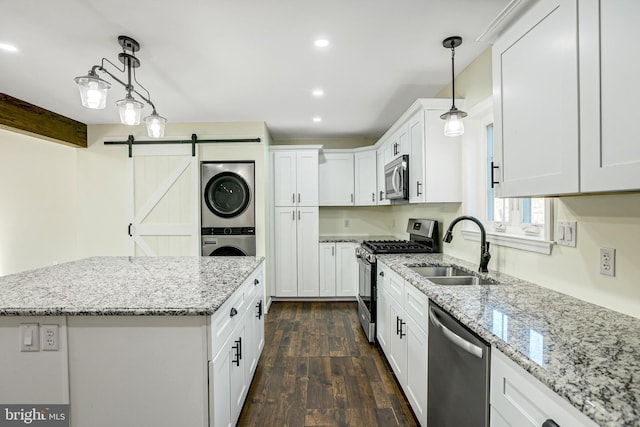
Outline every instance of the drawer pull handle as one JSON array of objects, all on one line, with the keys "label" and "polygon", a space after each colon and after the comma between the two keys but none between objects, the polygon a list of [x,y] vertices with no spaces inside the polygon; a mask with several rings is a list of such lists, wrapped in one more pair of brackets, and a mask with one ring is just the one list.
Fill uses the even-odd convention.
[{"label": "drawer pull handle", "polygon": [[262,304],[262,300],[260,300],[257,304],[256,306],[258,310],[258,313],[256,317],[259,319],[261,319],[263,314]]},{"label": "drawer pull handle", "polygon": [[238,314],[238,311],[234,308],[232,307],[230,311],[230,317],[233,317]]}]

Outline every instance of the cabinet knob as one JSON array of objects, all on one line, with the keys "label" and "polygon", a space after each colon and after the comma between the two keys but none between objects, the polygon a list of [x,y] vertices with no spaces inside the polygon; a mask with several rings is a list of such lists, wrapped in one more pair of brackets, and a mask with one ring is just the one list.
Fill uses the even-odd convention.
[{"label": "cabinet knob", "polygon": [[384,271],[381,271],[379,274],[379,276],[384,277]]},{"label": "cabinet knob", "polygon": [[230,317],[233,317],[238,314],[238,311],[234,308],[232,307],[230,311]]},{"label": "cabinet knob", "polygon": [[259,279],[255,278],[257,279],[254,279],[254,286],[259,284],[260,283]]},{"label": "cabinet knob", "polygon": [[560,427],[555,421],[551,419],[548,419],[543,422],[542,427]]}]

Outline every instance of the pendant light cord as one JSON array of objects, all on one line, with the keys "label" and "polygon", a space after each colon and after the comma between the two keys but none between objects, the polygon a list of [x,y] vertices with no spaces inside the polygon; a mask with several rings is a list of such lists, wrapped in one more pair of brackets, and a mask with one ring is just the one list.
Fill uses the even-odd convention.
[{"label": "pendant light cord", "polygon": [[455,103],[455,81],[454,62],[455,48],[452,43],[451,52],[452,73],[452,110],[456,110]]}]

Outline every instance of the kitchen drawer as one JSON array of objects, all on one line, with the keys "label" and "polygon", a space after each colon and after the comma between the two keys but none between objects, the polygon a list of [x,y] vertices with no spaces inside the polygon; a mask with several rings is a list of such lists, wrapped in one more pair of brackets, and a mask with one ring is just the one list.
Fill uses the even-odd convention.
[{"label": "kitchen drawer", "polygon": [[491,422],[491,427],[540,427],[548,418],[561,426],[568,426],[597,427],[595,423],[573,406],[531,375],[501,352],[494,348],[491,352],[491,384],[490,388]]},{"label": "kitchen drawer", "polygon": [[428,311],[429,301],[427,296],[410,284],[405,284],[405,299],[404,308],[407,314],[415,320],[417,325],[425,331],[428,331]]},{"label": "kitchen drawer", "polygon": [[247,298],[246,286],[249,283],[245,282],[214,314],[210,319],[211,348],[210,361],[214,358],[227,340],[235,327],[244,318],[250,302]]},{"label": "kitchen drawer", "polygon": [[385,265],[385,279],[386,289],[389,295],[397,301],[401,306],[404,304],[405,294],[405,283],[404,279],[387,267]]}]

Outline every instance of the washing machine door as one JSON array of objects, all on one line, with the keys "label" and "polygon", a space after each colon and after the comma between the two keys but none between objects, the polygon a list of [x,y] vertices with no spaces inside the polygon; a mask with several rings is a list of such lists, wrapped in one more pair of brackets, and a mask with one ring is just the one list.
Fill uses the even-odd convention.
[{"label": "washing machine door", "polygon": [[241,249],[234,247],[228,246],[224,246],[226,247],[221,247],[214,250],[210,253],[209,252],[208,256],[247,256],[247,253],[243,252]]},{"label": "washing machine door", "polygon": [[249,187],[244,179],[239,175],[233,172],[227,171],[218,174],[211,178],[205,187],[204,196],[205,202],[210,211],[216,215],[223,218],[232,218],[237,216],[244,212],[251,200],[251,195]]}]

